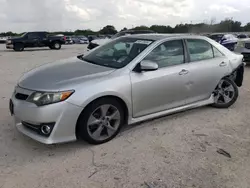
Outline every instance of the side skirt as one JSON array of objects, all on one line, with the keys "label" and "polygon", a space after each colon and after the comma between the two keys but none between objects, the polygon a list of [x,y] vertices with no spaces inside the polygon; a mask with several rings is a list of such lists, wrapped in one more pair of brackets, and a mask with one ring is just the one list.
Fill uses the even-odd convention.
[{"label": "side skirt", "polygon": [[159,112],[136,118],[129,118],[128,123],[129,124],[134,124],[139,122],[156,118],[161,117],[163,116],[172,114],[178,112],[184,111],[186,110],[195,108],[211,104],[215,103],[214,102],[214,97],[212,94],[209,99],[201,101],[194,103],[179,107],[172,109],[171,109],[164,111]]}]

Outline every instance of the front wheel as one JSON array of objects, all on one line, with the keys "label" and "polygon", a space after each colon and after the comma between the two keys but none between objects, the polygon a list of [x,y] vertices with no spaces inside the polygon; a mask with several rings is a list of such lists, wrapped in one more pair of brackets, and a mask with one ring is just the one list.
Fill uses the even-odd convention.
[{"label": "front wheel", "polygon": [[55,49],[57,50],[61,49],[61,43],[57,42],[54,42],[52,46],[54,50]]},{"label": "front wheel", "polygon": [[116,100],[112,98],[102,98],[104,99],[100,99],[93,102],[89,105],[87,107],[84,111],[80,116],[78,121],[76,133],[78,138],[80,137],[81,138],[87,142],[91,144],[101,144],[109,141],[112,139],[119,133],[120,129],[124,123],[124,112],[121,104]]},{"label": "front wheel", "polygon": [[227,108],[234,104],[236,101],[238,97],[238,88],[234,81],[228,78],[223,78],[219,83],[216,88],[214,92],[214,104],[212,104],[213,107],[220,108]]},{"label": "front wheel", "polygon": [[14,45],[14,51],[23,51],[24,49],[24,45],[21,43],[17,43],[15,44]]}]

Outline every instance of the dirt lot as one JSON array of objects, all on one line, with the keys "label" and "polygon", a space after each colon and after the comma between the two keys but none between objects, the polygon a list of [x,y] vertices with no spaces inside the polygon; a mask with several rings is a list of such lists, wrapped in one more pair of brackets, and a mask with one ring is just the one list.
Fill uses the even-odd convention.
[{"label": "dirt lot", "polygon": [[[223,188],[227,187],[244,188],[250,187],[250,125],[249,121],[250,113],[250,68],[246,66],[244,85],[240,90],[240,96],[236,104],[229,109],[216,109],[209,107],[205,107],[147,122],[134,126],[126,127],[118,137],[110,142],[99,146],[91,146],[85,143],[77,142],[66,144],[46,146],[38,143],[17,132],[8,111],[8,100],[15,84],[22,73],[36,66],[59,59],[69,57],[84,52],[86,46],[77,45],[71,46],[65,46],[59,52],[46,49],[30,50],[19,53],[5,50],[3,45],[0,45],[0,146],[0,188],[36,188],[40,187],[81,188],[126,188],[157,188],[161,187],[174,188],[188,187],[205,188]],[[228,158],[216,152],[218,148],[223,149],[231,154],[232,158]]]}]

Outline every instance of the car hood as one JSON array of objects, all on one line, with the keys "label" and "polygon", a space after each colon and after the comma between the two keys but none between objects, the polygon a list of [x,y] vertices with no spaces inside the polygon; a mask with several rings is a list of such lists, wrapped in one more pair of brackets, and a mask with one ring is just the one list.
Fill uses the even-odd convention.
[{"label": "car hood", "polygon": [[95,44],[102,45],[112,40],[108,38],[104,39],[97,39],[90,41]]},{"label": "car hood", "polygon": [[49,63],[36,68],[24,74],[21,78],[18,83],[19,86],[27,89],[39,91],[59,91],[67,89],[73,89],[77,85],[90,80],[100,78],[114,71],[115,69],[110,68],[89,63],[81,60],[76,57],[58,61],[53,63]]},{"label": "car hood", "polygon": [[10,40],[20,40],[24,38],[21,37],[11,37]]}]

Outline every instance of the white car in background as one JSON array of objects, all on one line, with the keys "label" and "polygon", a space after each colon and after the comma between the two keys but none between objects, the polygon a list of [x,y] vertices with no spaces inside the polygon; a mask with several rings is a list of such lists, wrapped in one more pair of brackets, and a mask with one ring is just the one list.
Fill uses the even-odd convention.
[{"label": "white car in background", "polygon": [[155,33],[154,31],[148,30],[124,30],[126,31],[122,31],[116,34],[110,38],[104,38],[92,40],[89,44],[87,48],[90,50],[98,46],[105,44],[110,41],[119,37],[128,35],[139,34],[144,34]]},{"label": "white car in background", "polygon": [[244,62],[249,63],[250,63],[250,38],[247,38],[243,39],[239,39],[237,43],[234,51],[237,53],[239,53],[243,55],[244,57]]},{"label": "white car in background", "polygon": [[6,37],[0,37],[0,43],[5,43],[8,38]]}]

